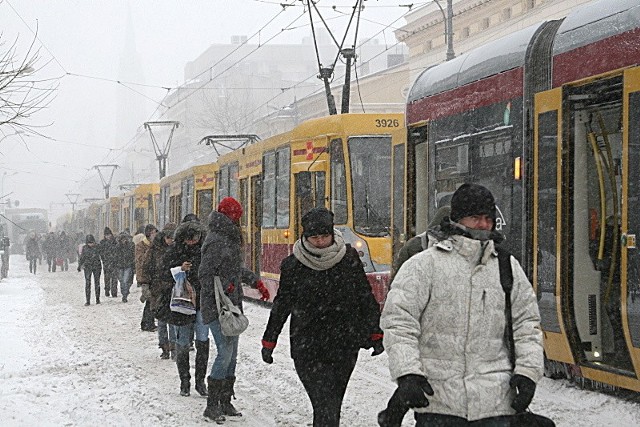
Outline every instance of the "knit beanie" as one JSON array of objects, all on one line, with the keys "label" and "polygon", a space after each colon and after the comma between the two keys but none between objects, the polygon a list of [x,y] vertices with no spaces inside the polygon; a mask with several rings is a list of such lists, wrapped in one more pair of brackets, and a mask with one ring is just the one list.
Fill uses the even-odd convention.
[{"label": "knit beanie", "polygon": [[231,197],[224,197],[220,202],[218,206],[217,211],[223,214],[232,220],[232,221],[237,223],[240,219],[242,215],[243,211],[242,207],[239,202],[235,199]]},{"label": "knit beanie", "polygon": [[334,231],[334,213],[323,207],[317,207],[312,209],[303,216],[301,220],[303,231],[303,236],[307,238],[311,236],[326,235],[328,234],[333,235]]},{"label": "knit beanie", "polygon": [[182,223],[190,222],[192,221],[199,222],[199,218],[194,213],[190,213],[186,215],[185,216],[182,221]]},{"label": "knit beanie", "polygon": [[110,228],[109,227],[105,227],[104,230],[104,236],[110,235],[114,235],[113,234]]},{"label": "knit beanie", "polygon": [[451,203],[451,210],[450,219],[455,222],[465,217],[476,215],[488,215],[493,221],[495,228],[496,212],[495,200],[491,192],[485,187],[481,185],[466,183],[459,187],[452,196]]},{"label": "knit beanie", "polygon": [[88,244],[92,243],[96,243],[94,236],[92,234],[88,234],[85,238],[85,243]]},{"label": "knit beanie", "polygon": [[172,222],[165,224],[162,230],[166,237],[173,237],[175,231],[177,227],[178,226],[174,223],[170,223]]},{"label": "knit beanie", "polygon": [[157,229],[154,225],[150,224],[147,224],[144,228],[144,234],[148,239],[153,231],[157,231]]}]

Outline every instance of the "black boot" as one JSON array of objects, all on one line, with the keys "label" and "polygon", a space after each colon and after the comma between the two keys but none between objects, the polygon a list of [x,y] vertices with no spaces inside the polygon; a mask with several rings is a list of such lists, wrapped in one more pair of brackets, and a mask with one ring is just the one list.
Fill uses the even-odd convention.
[{"label": "black boot", "polygon": [[170,347],[169,343],[166,343],[159,347],[162,349],[162,353],[160,356],[160,358],[166,360],[170,358]]},{"label": "black boot", "polygon": [[176,346],[176,363],[178,370],[180,381],[180,392],[181,396],[190,396],[190,377],[189,351],[187,347]]},{"label": "black boot", "polygon": [[220,402],[221,396],[226,380],[222,379],[216,380],[209,377],[207,378],[208,388],[207,406],[203,415],[221,425],[225,420]]},{"label": "black boot", "polygon": [[234,387],[235,377],[229,377],[224,380],[225,381],[223,391],[221,397],[221,404],[224,415],[231,417],[242,417],[241,412],[237,411],[231,402],[231,397],[235,398]]},{"label": "black boot", "polygon": [[210,343],[209,340],[200,342],[196,340],[195,343],[196,348],[195,371],[195,389],[201,396],[205,397],[208,395],[205,380],[204,381],[208,364]]}]

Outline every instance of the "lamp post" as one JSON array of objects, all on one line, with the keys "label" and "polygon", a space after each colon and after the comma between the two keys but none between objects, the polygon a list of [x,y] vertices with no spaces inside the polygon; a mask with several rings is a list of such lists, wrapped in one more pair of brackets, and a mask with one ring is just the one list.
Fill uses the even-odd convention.
[{"label": "lamp post", "polygon": [[448,61],[456,57],[453,48],[453,27],[452,23],[453,19],[453,8],[452,4],[453,0],[447,0],[447,9],[446,13],[441,5],[438,0],[433,0],[440,10],[443,16],[443,21],[445,25],[445,40],[447,44],[446,60]]}]

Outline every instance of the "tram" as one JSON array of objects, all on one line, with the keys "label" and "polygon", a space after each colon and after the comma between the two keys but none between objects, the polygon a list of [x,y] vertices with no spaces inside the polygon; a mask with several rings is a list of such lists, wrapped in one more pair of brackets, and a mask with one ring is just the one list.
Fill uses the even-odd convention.
[{"label": "tram", "polygon": [[[243,206],[244,214],[241,223],[246,250],[246,266],[261,276],[273,297],[277,292],[280,262],[290,254],[301,230],[301,216],[313,207],[324,206],[334,211],[336,228],[341,231],[346,241],[358,250],[374,294],[381,304],[386,295],[392,255],[391,240],[392,231],[390,209],[392,132],[403,128],[403,114],[390,113],[386,114],[343,114],[309,120],[289,131],[223,155],[216,161],[219,168],[216,202],[227,196],[237,198]],[[260,294],[249,288],[245,290],[246,297],[260,299]]]},{"label": "tram", "polygon": [[160,228],[165,224],[171,222],[179,224],[186,214],[194,213],[201,219],[205,220],[213,208],[213,202],[216,174],[218,167],[216,163],[212,163],[191,167],[175,174],[165,177],[160,182],[159,205],[158,219],[157,223]]},{"label": "tram", "polygon": [[519,259],[536,289],[542,320],[547,376],[568,376],[583,384],[596,383],[640,392],[640,255],[635,237],[640,233],[640,6],[637,0],[602,0],[578,8],[563,19],[539,23],[422,72],[409,92],[406,108],[407,127],[406,148],[406,199],[393,201],[392,209],[406,202],[404,234],[410,236],[423,231],[438,207],[449,202],[451,195],[463,182],[477,182],[492,190],[499,212],[495,227],[506,236],[505,246]]},{"label": "tram", "polygon": [[120,205],[120,216],[123,229],[129,229],[132,235],[147,224],[157,224],[158,220],[157,207],[160,195],[159,188],[159,184],[154,183],[150,184],[141,184],[136,186],[133,190],[128,192],[123,195]]}]

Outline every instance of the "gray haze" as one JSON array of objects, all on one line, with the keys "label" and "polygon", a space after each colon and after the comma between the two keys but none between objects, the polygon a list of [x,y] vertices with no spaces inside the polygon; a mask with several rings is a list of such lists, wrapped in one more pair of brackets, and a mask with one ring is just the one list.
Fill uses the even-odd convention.
[{"label": "gray haze", "polygon": [[[80,193],[80,199],[103,196],[99,177],[92,165],[124,162],[123,148],[133,138],[137,127],[150,118],[168,89],[184,83],[184,68],[187,62],[194,60],[212,43],[229,43],[232,35],[252,35],[281,11],[274,21],[260,33],[260,40],[265,41],[277,34],[273,42],[299,44],[303,38],[310,36],[309,17],[304,14],[289,31],[281,31],[304,12],[300,1],[286,0],[296,5],[284,10],[276,0],[94,0],[0,0],[0,27],[4,49],[18,38],[18,56],[20,60],[34,37],[33,30],[38,32],[35,47],[41,49],[37,78],[60,78],[56,96],[47,109],[33,116],[30,122],[42,134],[51,139],[32,135],[13,135],[13,129],[0,129],[0,177],[3,181],[4,193],[13,192],[10,198],[20,200],[20,207],[40,207],[50,209],[50,220],[69,210],[65,193]],[[408,8],[397,6],[403,2],[387,0],[367,0],[363,11],[359,40],[372,36],[407,12]],[[336,36],[342,36],[355,0],[334,0],[318,4]],[[387,43],[395,43],[392,26],[384,34]],[[149,157],[153,155],[149,141]]]}]

